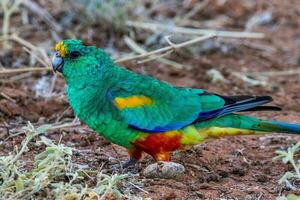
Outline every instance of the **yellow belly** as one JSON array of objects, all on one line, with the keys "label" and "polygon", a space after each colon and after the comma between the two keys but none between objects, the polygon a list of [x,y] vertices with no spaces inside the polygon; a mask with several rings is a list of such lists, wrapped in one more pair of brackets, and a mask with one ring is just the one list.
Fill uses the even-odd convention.
[{"label": "yellow belly", "polygon": [[193,125],[186,127],[179,131],[183,134],[182,135],[180,141],[181,145],[192,145],[200,143],[207,139],[212,138],[217,138],[225,136],[247,135],[252,135],[256,133],[255,131],[251,130],[240,129],[234,128],[228,128],[212,127],[200,129],[196,129]]}]

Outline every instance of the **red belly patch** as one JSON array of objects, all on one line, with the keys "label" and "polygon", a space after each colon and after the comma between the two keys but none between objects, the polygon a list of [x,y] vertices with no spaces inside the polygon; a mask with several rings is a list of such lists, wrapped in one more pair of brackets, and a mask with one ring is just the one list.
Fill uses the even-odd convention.
[{"label": "red belly patch", "polygon": [[181,134],[179,131],[168,131],[168,132],[152,134],[147,135],[145,138],[137,139],[137,140],[133,142],[133,145],[145,152],[155,157],[155,155],[166,152],[173,151],[180,148],[181,146],[180,142]]}]

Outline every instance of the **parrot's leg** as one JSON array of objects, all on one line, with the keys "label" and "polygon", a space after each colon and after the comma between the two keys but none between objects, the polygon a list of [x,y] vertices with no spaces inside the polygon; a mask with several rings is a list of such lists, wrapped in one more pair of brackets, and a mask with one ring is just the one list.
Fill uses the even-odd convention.
[{"label": "parrot's leg", "polygon": [[143,153],[141,150],[137,149],[128,149],[128,153],[130,157],[122,166],[124,169],[136,164],[141,158]]},{"label": "parrot's leg", "polygon": [[156,154],[152,155],[154,159],[158,162],[159,161],[169,161],[170,160],[169,153],[170,152],[160,152],[158,153],[154,153]]}]

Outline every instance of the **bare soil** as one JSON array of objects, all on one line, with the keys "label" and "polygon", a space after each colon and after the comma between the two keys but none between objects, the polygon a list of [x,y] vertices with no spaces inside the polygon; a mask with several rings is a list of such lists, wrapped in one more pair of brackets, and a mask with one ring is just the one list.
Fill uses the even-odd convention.
[{"label": "bare soil", "polygon": [[[205,20],[214,16],[225,15],[230,16],[230,22],[223,24],[222,29],[235,30],[242,29],[250,16],[265,10],[272,12],[272,20],[264,25],[256,27],[253,31],[266,33],[266,38],[261,40],[236,40],[228,39],[220,41],[229,49],[223,52],[220,48],[214,48],[210,51],[205,53],[199,53],[196,49],[192,56],[184,50],[179,50],[168,58],[193,67],[192,69],[178,70],[154,61],[140,65],[130,62],[123,65],[137,72],[145,73],[179,86],[199,87],[213,92],[230,95],[239,94],[271,95],[274,99],[274,104],[283,108],[283,112],[270,112],[248,113],[259,117],[296,123],[300,123],[300,49],[300,3],[296,0],[279,1],[275,0],[257,0],[253,6],[246,6],[239,1],[232,0],[219,7],[213,6],[214,1],[208,6],[206,10],[194,16],[194,20]],[[143,188],[147,193],[137,190],[138,195],[155,199],[260,199],[271,200],[282,194],[294,193],[300,195],[300,191],[290,191],[285,185],[278,185],[278,181],[285,171],[292,170],[291,166],[272,161],[276,150],[286,148],[300,140],[300,136],[274,133],[269,135],[255,136],[229,137],[206,142],[195,146],[191,150],[173,152],[171,156],[172,161],[183,164],[186,168],[185,174],[177,180],[157,179],[145,179],[141,173],[139,178],[144,184]],[[36,97],[33,87],[41,77],[37,74],[30,74],[15,81],[8,79],[1,80],[0,87],[1,93],[6,94],[9,98],[0,95],[0,155],[7,155],[12,152],[15,146],[20,144],[24,136],[12,136],[18,129],[30,121],[35,125],[66,121],[71,121],[74,117],[64,95],[60,95],[64,90],[64,81],[59,76],[54,89],[55,95],[48,98]],[[79,150],[74,156],[75,161],[86,164],[95,169],[100,169],[101,164],[105,163],[103,169],[111,173],[119,161],[128,158],[124,149],[111,144],[85,126],[85,124],[75,128],[63,129],[46,133],[47,137],[74,147]],[[253,78],[257,79],[261,72],[270,71],[287,71],[298,69],[297,73],[263,76],[268,85],[251,86],[231,73],[233,72],[254,73]],[[2,66],[17,58],[25,61],[28,56],[17,46],[14,53],[2,51],[0,55]],[[206,73],[209,69],[216,69],[222,73],[227,81],[211,82]],[[31,167],[33,155],[42,150],[30,143],[29,150],[24,157],[28,162],[28,167]],[[134,171],[141,172],[148,165],[154,161],[147,155],[138,165]],[[46,37],[40,31],[33,34],[38,37],[26,36],[31,42],[43,41]],[[102,44],[103,40],[97,40],[95,44]],[[51,77],[52,73],[43,75]]]}]

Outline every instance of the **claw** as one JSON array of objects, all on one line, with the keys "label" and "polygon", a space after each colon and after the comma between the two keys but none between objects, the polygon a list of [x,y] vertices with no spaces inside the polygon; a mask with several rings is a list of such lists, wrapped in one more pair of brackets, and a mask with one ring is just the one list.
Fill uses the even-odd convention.
[{"label": "claw", "polygon": [[136,164],[138,161],[138,160],[132,157],[130,157],[126,162],[122,164],[123,169],[125,169]]}]

